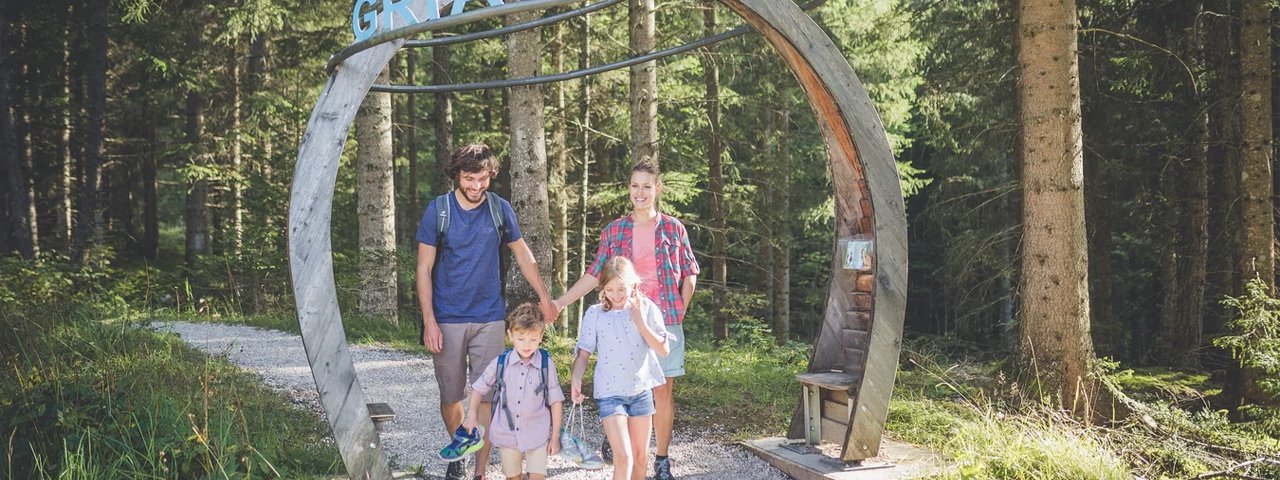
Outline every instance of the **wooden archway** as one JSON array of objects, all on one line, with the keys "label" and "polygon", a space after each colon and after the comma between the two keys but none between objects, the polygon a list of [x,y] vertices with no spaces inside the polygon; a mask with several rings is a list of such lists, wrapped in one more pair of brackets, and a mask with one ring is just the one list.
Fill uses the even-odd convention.
[{"label": "wooden archway", "polygon": [[[824,326],[818,337],[809,370],[813,372],[840,372],[854,379],[848,390],[848,421],[845,425],[843,459],[854,460],[875,456],[878,451],[896,371],[905,306],[907,271],[907,247],[905,209],[896,167],[883,125],[866,91],[837,47],[813,20],[790,0],[719,0],[765,36],[796,74],[817,116],[828,151],[836,198],[836,242]],[[297,313],[304,344],[323,407],[351,478],[390,478],[390,472],[349,354],[337,301],[330,232],[333,195],[340,155],[354,117],[375,78],[406,39],[392,39],[345,59],[328,80],[310,118],[299,151],[291,192],[288,227],[290,263]],[[870,263],[847,269],[844,256],[853,238],[870,240]],[[427,0],[412,0],[409,7],[420,18],[426,18]],[[519,9],[520,1],[503,6]]]}]

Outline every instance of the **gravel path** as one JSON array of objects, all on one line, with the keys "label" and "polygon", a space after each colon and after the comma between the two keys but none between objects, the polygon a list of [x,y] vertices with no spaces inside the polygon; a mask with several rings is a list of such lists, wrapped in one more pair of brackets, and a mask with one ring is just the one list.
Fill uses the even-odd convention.
[{"label": "gravel path", "polygon": [[[430,357],[373,346],[351,346],[352,357],[367,401],[388,403],[396,413],[396,419],[385,426],[380,438],[395,471],[406,471],[422,466],[431,478],[441,478],[446,465],[435,454],[449,441],[437,408],[439,400]],[[212,355],[225,357],[231,362],[262,376],[267,385],[287,393],[298,403],[322,415],[314,382],[306,362],[301,337],[290,333],[233,325],[175,322],[153,324],[157,330],[176,334],[189,344]],[[782,480],[788,477],[737,445],[722,443],[677,427],[671,452],[673,473],[680,480]],[[565,479],[610,479],[612,470],[584,471],[557,456],[549,460],[549,476]],[[585,441],[598,446],[604,438],[599,423],[588,405]],[[502,479],[495,449],[487,478]]]}]

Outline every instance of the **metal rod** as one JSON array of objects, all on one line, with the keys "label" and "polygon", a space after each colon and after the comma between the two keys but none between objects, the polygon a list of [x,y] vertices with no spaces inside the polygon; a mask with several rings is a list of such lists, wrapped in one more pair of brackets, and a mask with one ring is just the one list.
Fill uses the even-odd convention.
[{"label": "metal rod", "polygon": [[623,0],[606,0],[594,3],[590,5],[558,14],[527,22],[508,26],[502,28],[448,37],[440,37],[423,40],[410,40],[405,43],[402,48],[418,48],[459,43],[489,38],[531,29],[594,12],[621,2]]},{"label": "metal rod", "polygon": [[325,68],[326,74],[332,75],[336,67],[348,58],[363,51],[387,42],[424,33],[462,25],[476,21],[506,15],[550,8],[579,2],[580,0],[525,0],[517,2],[483,8],[426,21],[382,32],[348,46],[331,57]]},{"label": "metal rod", "polygon": [[[573,71],[541,76],[467,83],[438,85],[397,85],[375,84],[370,87],[370,92],[404,93],[409,94],[432,93],[444,93],[543,84],[574,79],[618,69],[685,52],[742,35],[753,29],[748,25],[742,25],[732,30],[667,49],[611,63]],[[806,12],[823,4],[828,0],[815,0],[801,6]]]},{"label": "metal rod", "polygon": [[616,62],[573,71],[549,75],[479,82],[456,84],[416,86],[374,84],[369,91],[396,93],[441,93],[532,85],[563,81],[605,72],[685,52],[744,34],[752,30],[751,26],[743,26],[733,30],[671,48],[639,56]]}]

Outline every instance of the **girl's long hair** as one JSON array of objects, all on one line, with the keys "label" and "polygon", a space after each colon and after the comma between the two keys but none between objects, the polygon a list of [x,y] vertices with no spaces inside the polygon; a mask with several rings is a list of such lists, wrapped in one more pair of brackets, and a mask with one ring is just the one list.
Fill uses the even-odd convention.
[{"label": "girl's long hair", "polygon": [[600,287],[599,298],[601,303],[606,311],[614,310],[614,306],[605,293],[605,287],[611,282],[615,280],[620,281],[629,288],[638,288],[642,281],[633,264],[630,260],[624,257],[619,256],[612,258],[606,262],[602,270],[599,283]]}]

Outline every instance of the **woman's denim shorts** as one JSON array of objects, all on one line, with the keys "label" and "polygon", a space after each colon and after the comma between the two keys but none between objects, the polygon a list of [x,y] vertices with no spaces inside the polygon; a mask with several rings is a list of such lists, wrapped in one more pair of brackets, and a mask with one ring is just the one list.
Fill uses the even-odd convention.
[{"label": "woman's denim shorts", "polygon": [[604,419],[613,415],[623,415],[629,417],[639,417],[653,415],[656,411],[651,389],[632,396],[616,396],[596,399],[599,410],[599,418]]}]

